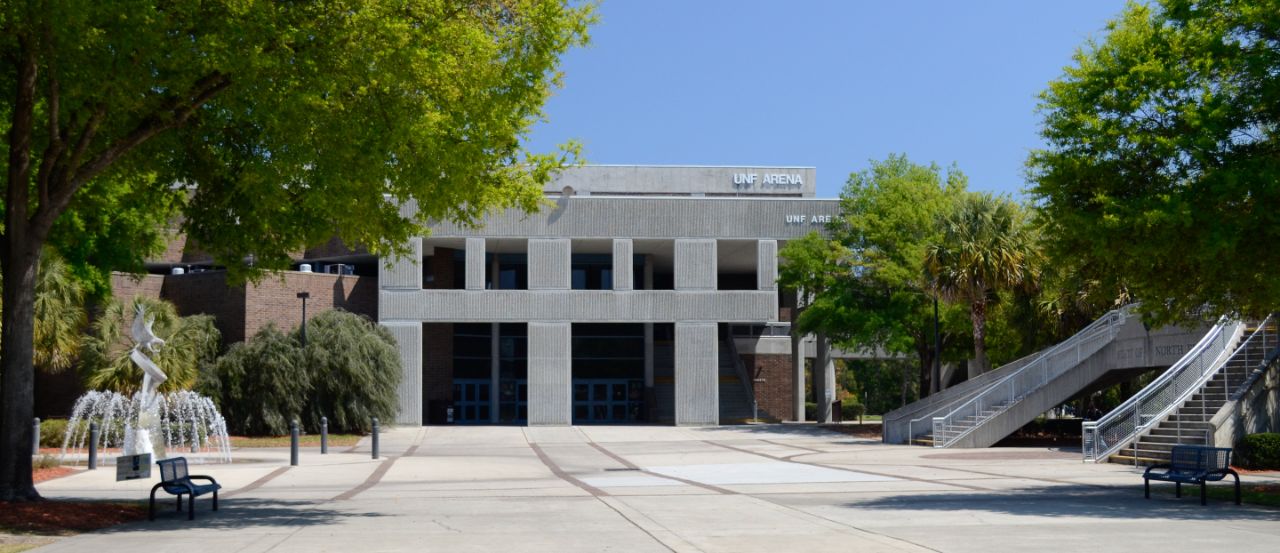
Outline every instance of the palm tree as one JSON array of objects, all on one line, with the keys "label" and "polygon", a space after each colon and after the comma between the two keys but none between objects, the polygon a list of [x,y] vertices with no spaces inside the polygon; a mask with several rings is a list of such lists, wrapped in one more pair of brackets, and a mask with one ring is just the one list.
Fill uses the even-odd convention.
[{"label": "palm tree", "polygon": [[211,361],[220,348],[220,335],[213,323],[213,317],[206,315],[179,317],[174,306],[166,301],[136,296],[126,304],[114,298],[106,302],[100,314],[95,318],[90,335],[85,341],[84,358],[86,385],[93,389],[110,390],[128,394],[139,390],[142,380],[142,372],[128,357],[134,345],[129,331],[138,306],[145,307],[148,318],[154,317],[153,332],[165,341],[164,346],[152,358],[166,374],[167,378],[160,388],[161,392],[188,389],[195,385],[202,365]]},{"label": "palm tree", "polygon": [[82,282],[73,276],[68,265],[56,252],[46,249],[42,254],[37,270],[36,293],[34,307],[33,366],[51,374],[58,373],[73,365],[81,348],[81,340],[86,322],[86,312],[84,306],[86,290]]},{"label": "palm tree", "polygon": [[1034,285],[1037,279],[1039,252],[1036,246],[1035,235],[1024,211],[1010,200],[987,193],[971,193],[960,197],[955,208],[940,218],[941,242],[927,246],[924,265],[925,278],[932,293],[950,302],[962,301],[969,304],[974,340],[974,360],[977,370],[970,370],[971,377],[988,368],[985,346],[985,330],[988,306],[998,291]]}]

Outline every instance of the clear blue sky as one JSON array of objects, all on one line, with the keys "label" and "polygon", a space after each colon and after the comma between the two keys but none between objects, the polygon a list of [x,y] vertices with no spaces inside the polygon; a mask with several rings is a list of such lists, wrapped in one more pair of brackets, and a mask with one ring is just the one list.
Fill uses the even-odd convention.
[{"label": "clear blue sky", "polygon": [[1073,52],[1089,38],[1100,37],[1107,21],[1121,12],[1123,0],[1021,1],[907,1],[603,0],[590,46],[570,52],[563,61],[564,85],[545,107],[550,121],[535,127],[528,144],[535,151],[547,151],[569,138],[582,142],[587,163],[616,164],[766,165],[816,166],[819,197],[836,197],[849,174],[890,153],[906,153],[916,162],[956,163],[970,178],[970,188],[1017,194],[1026,186],[1023,167],[1028,151],[1040,146],[1037,94],[1070,63]]}]

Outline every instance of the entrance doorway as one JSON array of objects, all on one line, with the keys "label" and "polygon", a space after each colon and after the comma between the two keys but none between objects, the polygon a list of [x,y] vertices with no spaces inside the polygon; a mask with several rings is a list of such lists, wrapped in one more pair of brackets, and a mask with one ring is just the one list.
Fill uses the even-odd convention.
[{"label": "entrance doorway", "polygon": [[645,362],[644,324],[615,323],[575,323],[572,327],[572,376],[573,424],[609,424],[642,422],[646,421],[644,368]]}]

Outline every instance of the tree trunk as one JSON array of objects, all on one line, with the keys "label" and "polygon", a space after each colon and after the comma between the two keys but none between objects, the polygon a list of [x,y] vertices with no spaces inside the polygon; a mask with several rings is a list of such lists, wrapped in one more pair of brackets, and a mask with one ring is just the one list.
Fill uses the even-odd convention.
[{"label": "tree trunk", "polygon": [[989,370],[985,348],[985,323],[987,311],[986,299],[980,296],[971,303],[971,319],[973,328],[974,348],[974,367],[970,367],[969,376],[972,378]]},{"label": "tree trunk", "polygon": [[936,392],[934,385],[932,372],[934,361],[934,347],[925,337],[917,337],[915,344],[919,361],[919,375],[918,379],[920,392],[918,396],[922,399]]},{"label": "tree trunk", "polygon": [[22,225],[8,227],[5,237],[6,242],[0,250],[0,265],[3,269],[3,307],[0,334],[0,500],[10,501],[39,498],[32,479],[32,467],[33,367],[33,338],[36,271],[39,260],[40,246],[26,243]]}]

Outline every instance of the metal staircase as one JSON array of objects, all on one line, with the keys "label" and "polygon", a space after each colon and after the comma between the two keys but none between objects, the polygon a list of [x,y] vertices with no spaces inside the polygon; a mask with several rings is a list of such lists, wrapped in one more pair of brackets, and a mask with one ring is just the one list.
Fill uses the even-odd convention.
[{"label": "metal staircase", "polygon": [[1172,447],[1178,444],[1213,444],[1213,429],[1210,421],[1250,379],[1280,342],[1277,323],[1272,316],[1259,323],[1221,320],[1177,363],[1138,393],[1097,421],[1084,423],[1082,441],[1084,460],[1097,462],[1103,460],[1131,464],[1150,464],[1167,461]]},{"label": "metal staircase", "polygon": [[1025,364],[996,381],[940,416],[932,417],[932,447],[988,447],[1040,414],[1076,393],[1106,370],[1105,363],[1086,363],[1097,353],[1111,343],[1133,308],[1128,306],[1109,312],[1067,340],[1045,350]]}]

